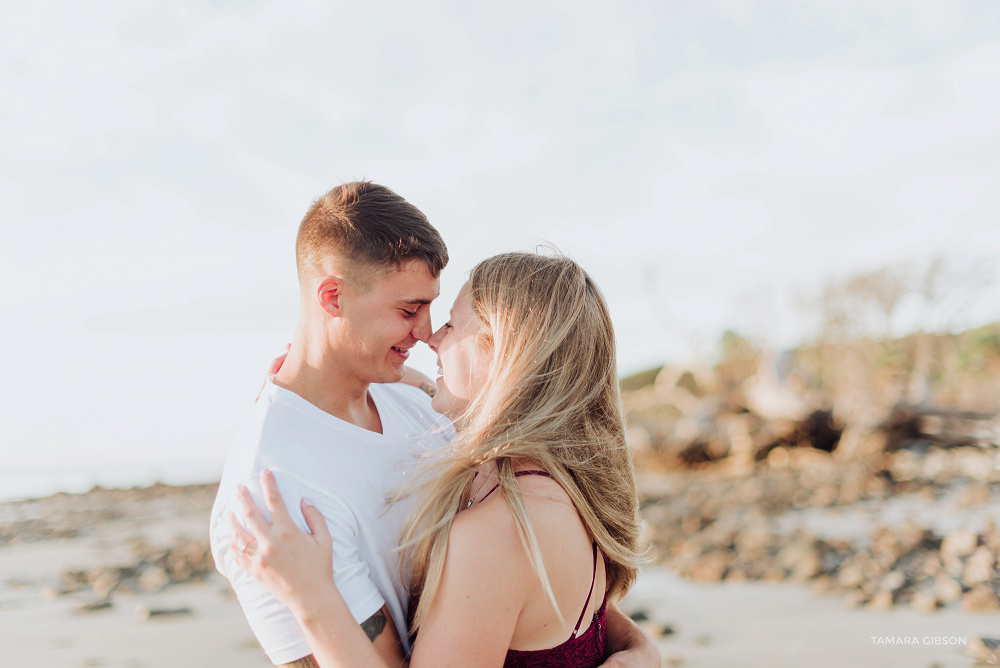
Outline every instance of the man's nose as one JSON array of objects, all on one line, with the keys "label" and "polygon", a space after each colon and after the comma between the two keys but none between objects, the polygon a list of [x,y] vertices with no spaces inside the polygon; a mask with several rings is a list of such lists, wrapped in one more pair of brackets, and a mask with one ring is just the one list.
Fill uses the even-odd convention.
[{"label": "man's nose", "polygon": [[418,315],[417,320],[411,332],[414,338],[427,343],[433,332],[429,307],[422,314]]}]

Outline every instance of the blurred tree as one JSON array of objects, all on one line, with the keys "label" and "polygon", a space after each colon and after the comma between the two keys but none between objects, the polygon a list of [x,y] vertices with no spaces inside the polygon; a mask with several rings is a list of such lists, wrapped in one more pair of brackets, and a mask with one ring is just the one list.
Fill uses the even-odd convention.
[{"label": "blurred tree", "polygon": [[734,330],[728,329],[723,332],[719,342],[717,371],[721,385],[729,391],[735,390],[748,378],[756,372],[761,351],[750,340]]},{"label": "blurred tree", "polygon": [[824,285],[811,303],[817,317],[817,328],[812,357],[817,384],[832,395],[841,415],[850,419],[873,419],[887,408],[900,403],[917,405],[930,402],[935,383],[956,381],[951,370],[958,365],[958,337],[949,334],[969,325],[973,307],[993,284],[994,262],[990,259],[963,262],[938,256],[921,263],[914,262],[879,268],[828,282]]}]

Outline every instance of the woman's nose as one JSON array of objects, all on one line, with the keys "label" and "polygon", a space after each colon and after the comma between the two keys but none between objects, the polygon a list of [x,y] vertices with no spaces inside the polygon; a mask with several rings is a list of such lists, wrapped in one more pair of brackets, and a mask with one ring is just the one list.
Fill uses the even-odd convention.
[{"label": "woman's nose", "polygon": [[428,346],[436,353],[438,352],[438,347],[443,336],[444,327],[443,326],[440,328],[431,335],[427,342]]}]

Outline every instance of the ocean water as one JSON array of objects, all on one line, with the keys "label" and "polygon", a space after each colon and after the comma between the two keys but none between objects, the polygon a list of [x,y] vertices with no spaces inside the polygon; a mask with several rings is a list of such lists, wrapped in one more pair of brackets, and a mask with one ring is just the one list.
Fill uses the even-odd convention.
[{"label": "ocean water", "polygon": [[0,501],[39,498],[59,492],[72,493],[86,492],[97,485],[107,488],[129,488],[137,486],[148,486],[158,482],[176,485],[218,482],[222,467],[221,462],[182,462],[169,465],[95,466],[91,468],[36,468],[16,470],[0,470]]}]

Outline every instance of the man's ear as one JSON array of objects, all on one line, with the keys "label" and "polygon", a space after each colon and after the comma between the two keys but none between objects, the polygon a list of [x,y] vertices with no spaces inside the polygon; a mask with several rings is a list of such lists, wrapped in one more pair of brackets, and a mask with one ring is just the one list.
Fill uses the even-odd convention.
[{"label": "man's ear", "polygon": [[325,276],[317,287],[317,299],[320,306],[327,314],[333,317],[341,317],[341,305],[340,301],[343,296],[344,288],[346,284],[342,278],[335,276]]}]

